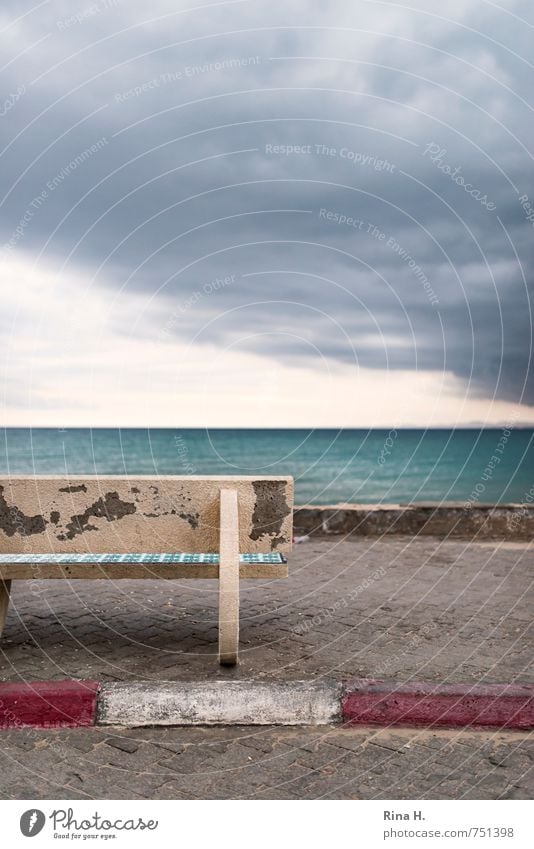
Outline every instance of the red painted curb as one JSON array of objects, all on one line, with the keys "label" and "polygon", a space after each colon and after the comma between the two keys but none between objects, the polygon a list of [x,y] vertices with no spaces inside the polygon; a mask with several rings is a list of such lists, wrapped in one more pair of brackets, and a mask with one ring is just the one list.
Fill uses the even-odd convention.
[{"label": "red painted curb", "polygon": [[[346,726],[363,725],[379,725],[383,727],[391,725],[467,727],[489,727],[519,729],[534,729],[534,685],[448,685],[421,683],[406,684],[370,679],[356,679],[345,683],[341,698],[341,719]],[[99,682],[90,680],[74,681],[61,681],[0,684],[0,729],[29,727],[40,728],[68,728],[93,726],[96,722]]]},{"label": "red painted curb", "polygon": [[91,726],[95,724],[97,697],[99,682],[90,680],[74,681],[58,681],[23,683],[0,683],[0,728],[19,728],[31,726],[37,728],[66,728]]},{"label": "red painted curb", "polygon": [[441,726],[457,727],[474,726],[526,729],[534,728],[534,685],[474,685],[406,684],[368,679],[350,680],[345,684],[341,706],[342,719],[347,725],[378,724],[382,726],[393,725]]}]

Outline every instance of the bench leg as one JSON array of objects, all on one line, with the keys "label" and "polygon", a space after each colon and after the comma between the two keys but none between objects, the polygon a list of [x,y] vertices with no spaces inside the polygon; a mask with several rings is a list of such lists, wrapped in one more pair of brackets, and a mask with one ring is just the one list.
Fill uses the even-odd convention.
[{"label": "bench leg", "polygon": [[220,491],[220,552],[219,575],[219,662],[223,665],[235,665],[238,660],[239,620],[239,541],[238,498],[236,490],[225,489]]},{"label": "bench leg", "polygon": [[7,613],[10,598],[11,580],[4,580],[0,578],[0,636],[2,635]]}]

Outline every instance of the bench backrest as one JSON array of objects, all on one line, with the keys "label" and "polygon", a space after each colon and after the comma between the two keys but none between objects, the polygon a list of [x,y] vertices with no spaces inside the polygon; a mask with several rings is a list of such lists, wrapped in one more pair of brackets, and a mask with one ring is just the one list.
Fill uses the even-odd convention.
[{"label": "bench backrest", "polygon": [[287,552],[291,549],[293,509],[293,481],[292,477],[174,476],[151,477],[101,476],[14,476],[0,479],[0,553],[62,553],[217,552],[219,548],[220,489],[232,488],[238,491],[240,544],[241,553]]}]

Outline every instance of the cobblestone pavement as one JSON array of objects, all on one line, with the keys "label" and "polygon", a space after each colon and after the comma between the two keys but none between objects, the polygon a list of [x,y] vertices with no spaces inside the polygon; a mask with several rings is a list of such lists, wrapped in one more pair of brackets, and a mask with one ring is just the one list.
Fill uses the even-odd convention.
[{"label": "cobblestone pavement", "polygon": [[217,666],[217,583],[213,581],[53,581],[13,582],[12,602],[0,648],[0,680],[88,677],[103,680],[158,680],[251,677],[300,678],[358,676],[425,680],[507,682],[532,680],[531,658],[532,546],[527,543],[445,541],[427,537],[354,538],[350,540],[319,538],[295,547],[290,559],[289,580],[242,582],[241,633],[241,665],[235,670],[223,670]]},{"label": "cobblestone pavement", "polygon": [[534,791],[533,780],[534,740],[521,733],[350,729],[334,728],[241,728],[142,729],[118,730],[100,728],[59,731],[18,730],[2,733],[0,797],[20,799],[193,799],[374,799],[433,798],[458,799],[531,799]]}]

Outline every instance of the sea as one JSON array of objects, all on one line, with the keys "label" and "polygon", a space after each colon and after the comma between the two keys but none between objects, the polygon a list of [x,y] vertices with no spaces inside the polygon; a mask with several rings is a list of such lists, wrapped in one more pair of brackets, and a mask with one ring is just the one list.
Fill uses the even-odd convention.
[{"label": "sea", "polygon": [[502,428],[494,429],[371,429],[318,430],[290,429],[171,429],[9,428],[3,430],[0,448],[0,474],[172,475],[292,475],[295,480],[295,501],[297,505],[314,504],[363,503],[368,504],[454,501],[468,503],[530,502],[534,495],[534,428]]}]

